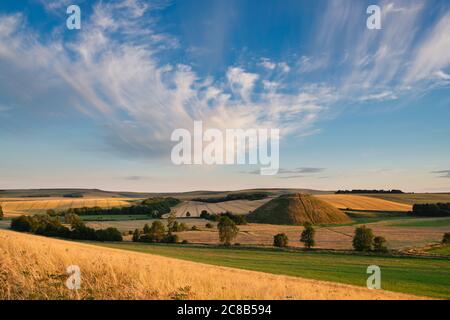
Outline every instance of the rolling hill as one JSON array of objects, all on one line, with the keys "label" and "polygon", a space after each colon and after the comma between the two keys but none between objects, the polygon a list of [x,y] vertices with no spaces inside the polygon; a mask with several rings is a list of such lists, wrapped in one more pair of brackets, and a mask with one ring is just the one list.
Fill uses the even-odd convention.
[{"label": "rolling hill", "polygon": [[266,203],[247,216],[248,221],[252,222],[274,224],[300,225],[309,222],[313,224],[334,224],[350,222],[352,221],[346,214],[327,203],[311,195],[298,193],[294,194],[282,195]]}]

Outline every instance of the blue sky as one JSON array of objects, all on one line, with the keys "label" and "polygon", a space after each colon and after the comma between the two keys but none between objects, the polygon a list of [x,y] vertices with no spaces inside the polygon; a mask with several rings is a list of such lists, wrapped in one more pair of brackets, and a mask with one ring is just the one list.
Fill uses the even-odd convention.
[{"label": "blue sky", "polygon": [[[425,1],[251,1],[240,0],[142,1],[136,0],[102,1],[30,0],[26,1],[1,1],[0,7],[0,188],[86,187],[113,190],[153,191],[216,190],[258,187],[290,187],[324,189],[381,188],[398,188],[408,191],[450,191],[450,4],[447,0]],[[277,176],[259,176],[253,166],[175,166],[170,162],[171,132],[177,128],[191,127],[194,120],[201,120],[210,128],[281,128],[280,162],[282,170]],[[67,30],[66,9],[69,4],[79,4],[82,15],[82,30]],[[368,30],[366,7],[377,3],[381,8],[381,30]]]}]

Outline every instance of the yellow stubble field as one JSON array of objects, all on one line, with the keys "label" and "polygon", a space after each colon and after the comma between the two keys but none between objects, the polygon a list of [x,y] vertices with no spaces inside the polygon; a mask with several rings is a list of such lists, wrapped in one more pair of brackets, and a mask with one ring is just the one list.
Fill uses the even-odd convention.
[{"label": "yellow stubble field", "polygon": [[358,195],[342,194],[328,194],[324,195],[316,195],[316,197],[327,202],[336,207],[340,209],[366,210],[373,211],[391,211],[406,212],[412,210],[412,205],[408,204],[395,202],[377,198],[365,196]]},{"label": "yellow stubble field", "polygon": [[62,211],[71,208],[94,207],[108,208],[125,206],[130,205],[129,198],[63,198],[51,197],[49,198],[39,198],[38,200],[34,198],[1,198],[0,201],[5,217],[13,217],[30,214],[38,214],[45,213],[47,210],[52,209],[56,211]]}]

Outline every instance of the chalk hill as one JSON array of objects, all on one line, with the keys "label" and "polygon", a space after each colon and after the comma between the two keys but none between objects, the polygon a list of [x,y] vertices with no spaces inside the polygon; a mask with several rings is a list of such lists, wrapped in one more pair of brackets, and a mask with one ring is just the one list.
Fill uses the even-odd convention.
[{"label": "chalk hill", "polygon": [[334,224],[350,222],[351,220],[346,214],[329,204],[311,195],[298,193],[296,194],[282,195],[270,201],[258,208],[252,213],[247,216],[248,221],[252,222],[274,224],[299,225],[309,222],[313,224]]}]

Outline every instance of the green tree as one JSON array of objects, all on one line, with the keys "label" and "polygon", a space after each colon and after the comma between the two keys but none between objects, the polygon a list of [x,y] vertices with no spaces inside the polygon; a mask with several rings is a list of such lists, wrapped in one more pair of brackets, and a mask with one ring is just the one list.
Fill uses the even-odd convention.
[{"label": "green tree", "polygon": [[149,234],[153,240],[155,242],[159,242],[164,238],[166,229],[161,221],[154,221],[151,226],[149,233]]},{"label": "green tree", "polygon": [[2,207],[0,204],[0,220],[2,220],[4,216]]},{"label": "green tree", "polygon": [[78,224],[79,224],[83,223],[80,217],[77,215],[73,213],[66,213],[64,216],[64,220],[66,224],[70,224],[73,227]]},{"label": "green tree", "polygon": [[11,229],[16,231],[29,232],[33,232],[36,230],[37,226],[35,219],[32,217],[23,215],[13,219],[11,223]]},{"label": "green tree", "polygon": [[383,252],[383,253],[388,251],[388,250],[385,244],[386,243],[386,239],[384,237],[378,236],[373,239],[373,247],[374,251],[379,252]]},{"label": "green tree", "polygon": [[287,247],[288,243],[288,238],[286,234],[282,233],[281,233],[274,236],[274,240],[273,245],[277,247]]},{"label": "green tree", "polygon": [[315,246],[315,239],[314,241],[315,234],[315,230],[312,225],[312,224],[308,222],[304,224],[304,228],[306,228],[302,231],[300,240],[304,245],[307,249],[309,249]]},{"label": "green tree", "polygon": [[167,225],[169,234],[175,228],[173,227],[177,227],[177,223],[178,224],[176,220],[176,212],[174,211],[172,211],[169,216],[168,218]]},{"label": "green tree", "polygon": [[222,216],[219,221],[217,227],[219,231],[219,236],[220,242],[221,242],[226,245],[230,245],[232,240],[237,236],[239,230],[235,223],[229,218],[225,216]]},{"label": "green tree", "polygon": [[371,251],[372,249],[373,242],[374,236],[372,231],[370,228],[366,228],[366,226],[362,226],[357,228],[356,227],[353,242],[353,246],[356,251]]},{"label": "green tree", "polygon": [[150,232],[150,226],[147,224],[145,224],[143,229],[143,233],[145,234],[149,234]]},{"label": "green tree", "polygon": [[138,242],[140,238],[140,231],[137,229],[135,229],[133,233],[132,241],[134,242]]},{"label": "green tree", "polygon": [[57,214],[55,210],[53,209],[48,209],[46,212],[48,216],[54,217],[58,215]]}]

